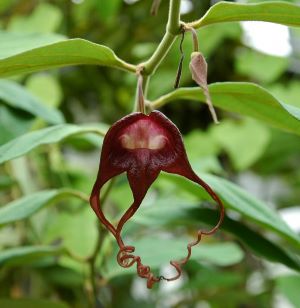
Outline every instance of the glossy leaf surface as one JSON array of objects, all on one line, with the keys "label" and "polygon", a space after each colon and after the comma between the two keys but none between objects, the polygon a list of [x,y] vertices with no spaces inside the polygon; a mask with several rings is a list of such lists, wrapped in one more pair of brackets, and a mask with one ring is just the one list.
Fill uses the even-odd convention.
[{"label": "glossy leaf surface", "polygon": [[263,21],[277,23],[289,26],[300,26],[300,6],[295,4],[281,1],[267,1],[260,3],[234,3],[221,1],[211,7],[201,19],[192,23],[193,27],[198,28],[217,23],[244,21]]},{"label": "glossy leaf surface", "polygon": [[[238,82],[227,82],[223,83],[216,83],[208,85],[214,106],[218,107],[224,110],[246,116],[252,117],[279,129],[300,135],[300,109],[294,106],[285,104],[277,99],[262,87],[252,83]],[[152,107],[157,108],[175,100],[195,100],[205,102],[204,92],[197,88],[180,88],[152,102]]]}]

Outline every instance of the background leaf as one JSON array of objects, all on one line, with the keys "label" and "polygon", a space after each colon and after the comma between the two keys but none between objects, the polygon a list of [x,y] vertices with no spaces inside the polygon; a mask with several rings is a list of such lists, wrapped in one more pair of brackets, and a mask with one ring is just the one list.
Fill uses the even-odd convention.
[{"label": "background leaf", "polygon": [[270,83],[274,81],[280,77],[288,69],[289,63],[289,59],[285,57],[279,56],[270,55],[262,53],[249,49],[239,50],[235,63],[235,67],[236,71],[244,76],[251,76],[256,82],[261,83]]},{"label": "background leaf", "polygon": [[33,246],[22,246],[24,247],[11,248],[0,252],[0,266],[15,266],[32,263],[40,259],[51,256],[55,256],[61,254],[63,251],[61,247]]},{"label": "background leaf", "polygon": [[83,208],[73,213],[63,212],[56,216],[52,216],[49,221],[43,235],[43,240],[46,244],[50,244],[59,240],[68,251],[82,258],[87,258],[93,255],[97,240],[98,224],[97,218],[91,209],[88,203],[88,200],[82,204]]},{"label": "background leaf", "polygon": [[28,133],[17,138],[5,144],[0,147],[0,163],[16,158],[23,155],[27,153],[38,146],[48,144],[60,142],[66,138],[74,135],[93,132],[102,135],[106,134],[96,126],[80,126],[69,124],[63,124],[46,128],[36,131]]},{"label": "background leaf", "polygon": [[20,110],[15,109],[1,103],[0,108],[0,143],[1,145],[31,130],[35,119],[30,116],[24,116],[24,112],[21,114]]},{"label": "background leaf", "polygon": [[279,276],[276,280],[276,283],[277,287],[281,293],[285,296],[294,307],[298,307],[300,302],[300,296],[299,292],[300,284],[300,275],[287,275],[283,276]]},{"label": "background leaf", "polygon": [[24,32],[45,33],[49,33],[53,32],[58,29],[59,26],[63,19],[63,15],[61,11],[57,7],[47,3],[39,3],[34,10],[30,16],[15,16],[10,22],[8,26],[8,31],[20,32],[18,31]]},{"label": "background leaf", "polygon": [[32,33],[12,32],[0,31],[0,40],[2,44],[0,51],[0,59],[4,59],[23,53],[32,49],[35,49],[43,46],[48,45],[64,40],[66,38],[62,35],[57,34],[53,34],[47,33],[49,34]]},{"label": "background leaf", "polygon": [[0,208],[0,225],[11,223],[19,220],[24,219],[29,217],[45,206],[52,202],[57,201],[63,198],[72,196],[84,198],[86,197],[82,194],[73,190],[67,189],[61,189],[59,190],[50,190],[40,191],[21,198],[13,201],[5,206]]},{"label": "background leaf", "polygon": [[45,120],[49,123],[54,124],[60,124],[64,122],[63,116],[57,109],[47,107],[47,105],[43,104],[39,99],[34,96],[27,91],[21,86],[17,83],[7,80],[0,80],[0,99],[4,101],[7,104],[13,107],[22,109]]},{"label": "background leaf", "polygon": [[45,74],[37,73],[39,74],[34,74],[30,76],[26,80],[26,87],[31,93],[39,98],[49,106],[52,107],[58,107],[61,103],[63,96],[61,85],[60,85],[58,80],[53,75],[49,74]]},{"label": "background leaf", "polygon": [[254,121],[251,119],[246,119],[243,121],[236,121],[224,120],[218,125],[211,128],[211,137],[217,140],[220,145],[225,149],[232,161],[234,167],[238,170],[244,170],[251,166],[265,151],[270,139],[270,133],[268,129],[258,121]]},{"label": "background leaf", "polygon": [[267,1],[260,3],[242,3],[220,2],[212,6],[200,20],[191,23],[192,26],[196,28],[203,27],[212,24],[225,22],[244,21],[264,21],[277,23],[289,26],[300,26],[300,8],[298,5],[281,1]]}]

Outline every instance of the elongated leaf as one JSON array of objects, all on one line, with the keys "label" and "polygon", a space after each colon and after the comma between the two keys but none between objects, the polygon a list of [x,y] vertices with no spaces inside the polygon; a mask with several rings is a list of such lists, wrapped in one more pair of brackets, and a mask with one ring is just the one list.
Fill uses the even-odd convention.
[{"label": "elongated leaf", "polygon": [[[209,90],[212,97],[213,104],[227,111],[233,112],[258,119],[265,123],[285,131],[291,132],[300,135],[300,109],[294,106],[288,105],[283,103],[278,100],[267,91],[261,87],[252,83],[238,82],[227,82],[223,83],[214,83],[209,86]],[[184,99],[201,101],[204,102],[205,98],[201,89],[197,88],[180,88],[152,102],[152,108],[158,108],[163,105],[174,100]]]},{"label": "elongated leaf", "polygon": [[[61,67],[73,65],[95,65],[108,66],[135,72],[135,66],[128,64],[117,57],[112,50],[105,46],[96,44],[86,40],[80,39],[75,39],[63,40],[59,37],[47,36],[46,37],[37,35],[33,40],[32,34],[24,35],[21,42],[17,40],[18,35],[12,35],[5,33],[0,33],[1,46],[5,46],[4,50],[1,50],[0,57],[0,77],[8,76]],[[21,45],[23,40],[24,46]]]},{"label": "elongated leaf", "polygon": [[0,100],[13,107],[19,108],[28,112],[45,120],[49,123],[54,124],[60,124],[64,122],[63,115],[57,110],[53,108],[50,108],[46,105],[39,101],[39,99],[34,96],[27,91],[21,86],[19,84],[12,81],[4,80],[0,80]]},{"label": "elongated leaf", "polygon": [[34,8],[33,12],[29,15],[24,16],[17,14],[11,18],[7,28],[11,31],[16,31],[32,33],[51,33],[56,31],[60,25],[63,20],[64,16],[62,11],[57,7],[49,3],[45,3],[41,3],[36,5]]},{"label": "elongated leaf", "polygon": [[0,226],[6,224],[30,217],[33,214],[50,203],[59,200],[63,198],[72,196],[79,197],[83,199],[86,197],[79,192],[68,189],[61,189],[59,190],[47,190],[34,193],[16,200],[0,208]]},{"label": "elongated leaf", "polygon": [[44,205],[48,203],[52,198],[56,196],[58,190],[48,190],[50,191],[45,191],[34,193],[32,194],[13,201],[5,205],[1,205],[0,210],[0,226],[7,224],[29,217],[40,209]]},{"label": "elongated leaf", "polygon": [[[192,225],[196,229],[195,225],[199,226],[199,222],[203,222],[212,227],[217,221],[219,215],[217,211],[201,208],[198,203],[196,204],[186,203],[186,201],[177,200],[177,203],[162,200],[158,202],[155,200],[153,206],[142,207],[136,215],[132,219],[132,221],[149,227],[154,225],[158,227],[161,226],[174,228],[174,225],[181,226],[188,226]],[[261,234],[251,229],[243,223],[234,220],[226,216],[220,229],[227,232],[231,233],[250,249],[255,254],[269,261],[283,264],[292,269],[300,271],[300,261],[298,257],[285,249],[279,244],[272,242]]]},{"label": "elongated leaf", "polygon": [[[265,228],[265,229],[273,231],[292,243],[295,247],[300,248],[300,237],[279,217],[275,211],[261,201],[252,196],[236,185],[224,179],[214,176],[206,174],[200,174],[200,177],[205,181],[216,191],[223,201],[226,207],[242,215],[247,220],[257,223]],[[168,179],[179,185],[197,197],[203,196],[203,192],[198,186],[179,177],[164,174],[163,176]]]},{"label": "elongated leaf", "polygon": [[0,266],[14,266],[31,263],[39,259],[49,256],[54,256],[60,254],[64,251],[61,247],[41,246],[26,246],[22,247],[14,248],[4,250],[0,252]]},{"label": "elongated leaf", "polygon": [[101,135],[106,134],[100,129],[96,126],[80,126],[69,124],[61,124],[63,125],[58,125],[31,132],[23,135],[5,144],[0,147],[0,163],[16,158],[23,155],[27,153],[38,146],[48,144],[60,142],[66,138],[76,135],[86,133],[90,133],[92,132]]},{"label": "elongated leaf", "polygon": [[250,4],[246,4],[227,2],[219,2],[211,7],[202,18],[190,24],[192,27],[197,28],[203,27],[211,24],[227,22],[246,21],[263,21],[277,23],[289,26],[300,26],[300,6],[282,1],[266,1],[266,2]]},{"label": "elongated leaf", "polygon": [[8,58],[22,53],[27,51],[41,47],[46,45],[50,45],[57,42],[65,40],[64,36],[56,34],[48,34],[30,33],[32,34],[26,33],[10,32],[0,31],[0,40],[1,44],[0,55],[0,59]]}]

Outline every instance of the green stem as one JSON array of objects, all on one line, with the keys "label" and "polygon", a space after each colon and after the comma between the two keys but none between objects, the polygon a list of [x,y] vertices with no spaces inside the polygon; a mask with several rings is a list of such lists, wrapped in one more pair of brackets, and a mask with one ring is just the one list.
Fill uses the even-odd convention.
[{"label": "green stem", "polygon": [[122,60],[122,61],[120,60],[122,64],[123,67],[121,68],[129,72],[135,73],[136,71],[136,65],[131,64],[126,62]]},{"label": "green stem", "polygon": [[165,57],[175,41],[176,37],[180,34],[181,30],[180,19],[180,10],[181,0],[170,0],[170,4],[169,11],[168,20],[166,28],[166,32],[162,40],[153,54],[146,62],[142,64],[143,68],[144,68],[142,74],[145,75],[152,75]]},{"label": "green stem", "polygon": [[196,96],[198,101],[198,98],[201,102],[205,102],[205,97],[203,93],[203,90],[197,87],[186,88],[182,87],[164,95],[149,103],[148,102],[148,107],[152,109],[156,109],[161,107],[173,100],[183,99],[196,100],[195,98]]},{"label": "green stem", "polygon": [[167,28],[167,32],[168,32],[176,36],[177,35],[180,33],[180,12],[181,0],[170,0],[169,14],[168,19]]},{"label": "green stem", "polygon": [[144,68],[143,73],[145,75],[152,75],[156,70],[160,64],[167,54],[174,42],[175,42],[176,36],[170,33],[166,32],[162,40],[159,45],[150,59],[143,64]]}]

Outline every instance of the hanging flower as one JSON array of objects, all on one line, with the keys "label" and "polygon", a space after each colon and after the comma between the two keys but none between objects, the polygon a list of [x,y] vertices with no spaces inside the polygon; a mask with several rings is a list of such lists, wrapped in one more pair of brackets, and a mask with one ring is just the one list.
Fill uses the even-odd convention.
[{"label": "hanging flower", "polygon": [[[181,266],[187,262],[191,255],[191,247],[199,243],[202,235],[210,235],[216,232],[223,219],[224,213],[224,209],[221,201],[211,188],[202,180],[198,177],[192,169],[188,160],[181,135],[178,129],[168,118],[158,111],[152,111],[149,115],[139,112],[133,113],[117,121],[109,130],[104,139],[97,179],[94,185],[90,199],[90,203],[93,209],[100,220],[113,235],[116,239],[120,249],[117,258],[119,264],[123,267],[129,267],[136,263],[138,275],[147,279],[147,287],[151,288],[154,283],[162,279],[169,281],[174,280],[180,277],[182,271]],[[177,272],[176,276],[171,278],[157,277],[151,272],[150,267],[142,264],[140,256],[133,256],[134,246],[127,246],[123,243],[121,232],[124,225],[134,214],[138,209],[142,202],[150,186],[156,179],[161,171],[176,174],[184,177],[202,186],[220,206],[221,214],[217,225],[209,231],[198,231],[196,240],[187,246],[188,252],[187,256],[183,260],[170,262]],[[126,171],[128,180],[133,196],[133,202],[118,222],[117,226],[113,226],[105,217],[101,208],[100,199],[100,191],[104,184],[114,177]],[[140,90],[140,99],[143,100],[142,91]]]}]

